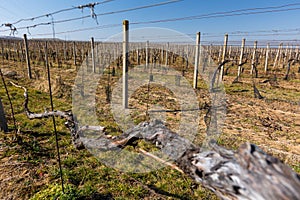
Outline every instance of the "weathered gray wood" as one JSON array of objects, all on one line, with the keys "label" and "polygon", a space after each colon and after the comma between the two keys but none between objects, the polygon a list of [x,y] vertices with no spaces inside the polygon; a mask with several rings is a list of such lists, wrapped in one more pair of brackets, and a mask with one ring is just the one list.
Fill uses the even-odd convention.
[{"label": "weathered gray wood", "polygon": [[29,52],[28,45],[27,36],[26,34],[22,35],[24,36],[24,43],[26,56],[26,60],[28,72],[28,78],[31,79],[32,79],[32,76],[30,62]]},{"label": "weathered gray wood", "polygon": [[220,46],[218,53],[218,63],[222,62],[221,61],[222,51],[222,46]]},{"label": "weathered gray wood", "polygon": [[222,199],[239,199],[243,200],[248,199],[252,200],[269,199],[283,199],[296,200],[300,199],[300,177],[288,166],[283,163],[279,160],[265,153],[257,146],[248,143],[241,145],[237,151],[228,150],[219,146],[214,143],[210,143],[210,149],[203,149],[193,144],[188,140],[169,130],[162,122],[156,120],[142,123],[119,136],[114,138],[112,142],[107,142],[105,138],[91,139],[85,139],[84,143],[89,145],[90,148],[106,151],[118,148],[123,148],[127,145],[134,145],[136,140],[143,139],[156,145],[169,160],[173,160],[181,170],[195,181],[202,184],[205,187],[211,190]]},{"label": "weathered gray wood", "polygon": [[289,48],[289,44],[288,43],[283,54],[284,57],[283,58],[282,68],[286,67],[284,66],[288,57]]},{"label": "weathered gray wood", "polygon": [[288,57],[287,55],[288,60],[290,60],[292,56],[293,49],[293,45],[292,44],[288,52]]},{"label": "weathered gray wood", "polygon": [[268,71],[268,65],[269,55],[270,49],[270,45],[268,42],[265,56],[265,65],[264,70],[266,74]]},{"label": "weathered gray wood", "polygon": [[299,64],[299,60],[291,59],[289,59],[288,62],[286,72],[284,78],[284,80],[288,80],[289,79],[289,75],[292,62],[293,63],[294,63],[298,62]]},{"label": "weathered gray wood", "polygon": [[257,73],[256,67],[255,69],[257,63],[256,64],[256,59],[257,45],[257,41],[254,41],[253,51],[251,63],[251,67],[250,74],[252,75],[254,71],[255,70],[256,70],[256,75]]},{"label": "weathered gray wood", "polygon": [[129,22],[128,20],[124,20],[123,23],[123,108],[126,109],[128,108],[128,55],[129,51],[128,47],[129,47],[128,43],[129,37]]},{"label": "weathered gray wood", "polygon": [[[225,61],[226,57],[227,50],[228,38],[228,34],[225,34],[224,39],[223,49],[222,56],[222,63]],[[220,69],[219,80],[219,82],[222,82],[224,74],[224,65],[222,65]]]},{"label": "weathered gray wood", "polygon": [[299,60],[299,46],[296,47],[296,52],[295,59],[298,60]]},{"label": "weathered gray wood", "polygon": [[282,50],[283,43],[280,43],[279,47],[278,47],[276,55],[273,66],[274,70],[277,66],[277,62],[279,62],[279,58],[281,53],[281,48]]},{"label": "weathered gray wood", "polygon": [[75,67],[77,63],[76,62],[76,44],[74,40],[73,45],[73,60]]},{"label": "weathered gray wood", "polygon": [[[24,89],[24,109],[29,119],[37,119],[46,118],[54,116],[66,119],[65,125],[69,128],[74,145],[78,148],[83,148],[84,143],[90,148],[103,151],[120,149],[124,148],[128,145],[135,146],[135,141],[143,139],[156,145],[168,160],[173,160],[180,170],[189,176],[196,182],[211,190],[218,196],[223,199],[260,200],[261,199],[283,199],[296,200],[300,199],[300,176],[289,167],[276,158],[265,153],[255,145],[247,143],[240,146],[237,151],[228,150],[219,146],[213,141],[209,143],[209,149],[196,146],[188,140],[171,131],[160,121],[156,120],[149,122],[144,122],[118,136],[109,138],[105,134],[105,127],[97,126],[83,126],[79,127],[71,111],[46,111],[43,113],[33,113],[28,108],[28,98],[27,89],[12,83],[13,85]],[[93,130],[103,134],[96,138],[79,138],[79,133],[86,130]]]},{"label": "weathered gray wood", "polygon": [[10,82],[13,86],[24,89],[24,99],[23,106],[25,113],[29,119],[33,120],[34,119],[38,119],[54,117],[58,117],[62,118],[66,120],[65,125],[70,131],[73,145],[78,149],[80,149],[84,148],[83,144],[80,140],[79,136],[80,130],[73,115],[71,111],[55,111],[57,110],[51,111],[46,111],[42,113],[35,113],[31,111],[28,107],[29,98],[28,95],[27,89],[12,82]]},{"label": "weathered gray wood", "polygon": [[149,41],[146,42],[145,57],[145,66],[147,70],[149,66]]},{"label": "weathered gray wood", "polygon": [[166,68],[169,64],[168,57],[169,59],[168,51],[169,53],[169,43],[167,43],[165,53],[165,66]]},{"label": "weathered gray wood", "polygon": [[4,110],[1,98],[0,96],[0,129],[4,131],[4,132],[8,132],[7,120],[6,119]]},{"label": "weathered gray wood", "polygon": [[64,62],[68,61],[67,60],[67,48],[66,41],[64,41],[63,44],[63,48]]},{"label": "weathered gray wood", "polygon": [[246,39],[244,38],[243,37],[242,42],[239,61],[238,71],[237,78],[238,80],[240,76],[242,71],[242,66],[241,65],[243,61],[244,50],[245,48],[245,43]]},{"label": "weathered gray wood", "polygon": [[94,48],[95,50],[94,39],[95,38],[91,37],[91,50],[92,64],[93,73],[96,73],[96,68],[95,53],[95,52]]},{"label": "weathered gray wood", "polygon": [[195,60],[194,69],[194,73],[193,88],[196,89],[197,89],[198,78],[199,62],[200,46],[200,32],[198,32],[196,36],[196,40],[195,53]]}]

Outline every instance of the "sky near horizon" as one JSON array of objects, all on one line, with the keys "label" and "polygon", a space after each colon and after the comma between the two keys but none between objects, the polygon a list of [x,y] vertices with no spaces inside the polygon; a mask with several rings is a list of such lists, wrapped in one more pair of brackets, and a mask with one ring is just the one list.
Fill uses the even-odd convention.
[{"label": "sky near horizon", "polygon": [[[130,25],[130,30],[153,27],[172,30],[182,33],[194,38],[197,32],[201,32],[201,38],[205,41],[222,41],[225,33],[229,33],[229,40],[234,41],[241,41],[242,37],[248,40],[276,40],[296,41],[300,40],[300,1],[294,0],[263,0],[242,1],[240,0],[183,0],[164,5],[125,12],[101,15],[104,13],[112,12],[171,1],[169,0],[115,0],[94,6],[94,13],[97,14],[97,20],[91,16],[91,8],[78,9],[79,8],[43,17],[38,19],[23,21],[13,24],[19,20],[44,15],[64,9],[71,8],[95,2],[90,0],[74,0],[64,1],[54,0],[50,1],[40,0],[0,0],[0,25],[3,24],[0,28],[0,35],[8,35],[12,34],[9,27],[5,27],[4,24],[10,23],[18,30],[14,33],[16,37],[22,37],[25,32],[29,38],[52,38],[54,34],[56,38],[71,40],[89,40],[90,36],[100,41],[122,32],[122,21],[125,19],[129,20]],[[73,21],[51,24],[52,21],[56,22],[67,19],[79,18],[90,15],[90,17]],[[167,38],[163,30],[159,37],[159,30],[156,37]],[[31,26],[42,23],[47,24],[34,27]],[[188,20],[182,20],[182,18],[193,16]],[[172,19],[163,22],[166,19]]]}]

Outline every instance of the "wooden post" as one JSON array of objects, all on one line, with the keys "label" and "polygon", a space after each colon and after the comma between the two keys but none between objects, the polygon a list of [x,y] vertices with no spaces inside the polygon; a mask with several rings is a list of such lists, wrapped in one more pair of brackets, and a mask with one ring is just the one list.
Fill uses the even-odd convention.
[{"label": "wooden post", "polygon": [[76,44],[74,40],[73,45],[73,54],[74,64],[76,67]]},{"label": "wooden post", "polygon": [[27,36],[26,34],[22,35],[24,36],[24,42],[26,57],[27,67],[28,71],[28,75],[29,79],[32,79],[32,76],[30,64],[29,52],[28,45]]},{"label": "wooden post", "polygon": [[289,44],[287,44],[285,51],[283,55],[284,56],[282,66],[283,69],[287,58],[287,57],[289,50]]},{"label": "wooden post", "polygon": [[147,47],[148,45],[147,50],[147,51],[149,54],[150,55],[149,58],[151,65],[149,67],[149,80],[150,82],[154,80],[153,77],[153,54],[152,50],[154,49],[150,49],[150,52],[148,48],[149,48],[149,41],[147,41]]},{"label": "wooden post", "polygon": [[8,132],[8,128],[6,119],[4,109],[2,104],[1,97],[0,98],[0,129],[4,131],[4,132]]},{"label": "wooden post", "polygon": [[[223,51],[222,56],[222,62],[224,62],[226,58],[227,47],[228,39],[228,34],[225,34],[224,39]],[[223,79],[224,71],[224,66],[225,65],[221,66],[219,79],[220,83]]]},{"label": "wooden post", "polygon": [[194,75],[193,88],[196,89],[197,89],[198,75],[199,60],[200,46],[200,32],[198,32],[196,36],[196,40],[195,53],[195,58],[194,71]]},{"label": "wooden post", "polygon": [[94,39],[95,38],[91,37],[91,51],[92,63],[93,73],[97,72],[96,71],[95,62],[94,47]]},{"label": "wooden post", "polygon": [[245,43],[246,39],[244,38],[243,37],[242,42],[240,56],[239,60],[238,73],[237,77],[239,78],[241,74],[242,70],[242,66],[241,65],[243,61],[244,50],[245,48]]},{"label": "wooden post", "polygon": [[128,47],[129,31],[129,22],[128,20],[124,20],[123,23],[123,109],[127,109],[128,107],[128,49],[129,51]]},{"label": "wooden post", "polygon": [[274,70],[276,67],[276,65],[280,55],[282,46],[283,46],[283,42],[282,44],[281,42],[278,48],[277,52],[273,66]]},{"label": "wooden post", "polygon": [[212,59],[208,59],[209,63],[210,65],[211,63],[212,62],[214,58],[213,53],[213,46],[214,45],[210,44],[209,49],[209,57]]},{"label": "wooden post", "polygon": [[67,53],[67,48],[66,41],[64,41],[63,44],[63,49],[64,59],[65,63],[67,59],[67,55],[66,51]]},{"label": "wooden post", "polygon": [[232,50],[232,46],[230,45],[229,47],[228,56],[229,60],[231,58]]},{"label": "wooden post", "polygon": [[148,51],[149,45],[149,41],[147,41],[146,44],[146,50],[145,55],[146,53],[145,63],[146,69],[148,69],[149,59],[149,51],[148,53],[149,49]]},{"label": "wooden post", "polygon": [[292,57],[293,50],[293,46],[292,44],[289,50],[288,56],[288,60],[290,60]]},{"label": "wooden post", "polygon": [[222,62],[221,61],[222,50],[222,46],[220,46],[218,53],[218,63]]},{"label": "wooden post", "polygon": [[47,70],[49,65],[48,56],[48,44],[46,40],[44,47],[44,52],[45,66]]},{"label": "wooden post", "polygon": [[265,59],[265,65],[264,70],[266,74],[268,71],[268,62],[270,49],[270,45],[268,42],[267,47]]},{"label": "wooden post", "polygon": [[168,55],[169,47],[169,43],[168,42],[166,48],[165,52],[166,50],[165,59],[165,67],[169,66],[168,65]]},{"label": "wooden post", "polygon": [[81,45],[81,62],[85,61],[84,60],[85,53],[83,45]]},{"label": "wooden post", "polygon": [[257,41],[254,41],[254,45],[252,57],[251,68],[250,74],[253,74],[254,66],[256,63],[256,55],[257,45]]},{"label": "wooden post", "polygon": [[159,63],[162,67],[163,59],[164,46],[162,46],[159,51]]},{"label": "wooden post", "polygon": [[137,65],[140,65],[139,50],[137,47],[136,54],[136,61]]},{"label": "wooden post", "polygon": [[299,45],[298,47],[297,45],[296,50],[295,60],[298,60],[299,54]]}]

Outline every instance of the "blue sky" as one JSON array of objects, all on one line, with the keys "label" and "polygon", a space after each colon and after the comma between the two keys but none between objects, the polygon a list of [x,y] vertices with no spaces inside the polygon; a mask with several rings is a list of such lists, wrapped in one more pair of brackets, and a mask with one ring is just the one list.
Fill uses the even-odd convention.
[{"label": "blue sky", "polygon": [[[91,17],[75,21],[57,24],[54,24],[55,36],[61,39],[76,40],[88,40],[92,36],[98,40],[102,40],[122,31],[122,20],[127,19],[130,23],[173,18],[178,18],[197,15],[200,15],[244,9],[277,6],[289,4],[300,3],[300,1],[292,0],[285,1],[281,0],[253,0],[249,1],[233,0],[185,0],[166,5],[123,13],[101,16],[97,16],[98,24]],[[199,30],[203,35],[203,41],[222,41],[224,33],[229,33],[229,40],[235,41],[239,41],[244,37],[248,40],[300,40],[300,31],[296,31],[270,32],[273,30],[283,30],[300,28],[300,4],[289,8],[299,8],[299,10],[291,10],[283,12],[266,13],[251,15],[230,16],[217,18],[208,18],[195,20],[175,21],[163,23],[143,24],[130,24],[130,29],[138,28],[153,27],[168,28],[186,34],[191,34],[192,38]],[[11,23],[23,18],[29,18],[53,12],[59,10],[89,3],[96,1],[76,0],[63,1],[59,0],[0,0],[0,24]],[[95,6],[95,12],[97,14],[164,2],[169,0],[115,0],[111,2]],[[29,38],[33,38],[52,37],[52,25],[48,25],[28,29],[18,30],[16,36],[21,37],[26,32]],[[54,21],[84,16],[90,14],[90,10],[86,8],[82,11],[79,9],[60,13],[52,16]],[[14,25],[17,29],[20,27],[25,27],[44,22],[51,22],[51,17],[44,17],[36,20],[23,22]],[[3,32],[3,30],[8,30],[8,28],[0,27],[0,35],[9,35],[10,31]],[[89,28],[94,28],[96,29],[75,32],[66,32],[69,31]],[[109,25],[109,28],[97,28],[97,26]],[[111,24],[121,24],[112,28]],[[237,31],[242,31],[242,34],[236,34]],[[256,32],[258,31],[267,31],[265,32]],[[66,33],[58,34],[65,31]]]}]

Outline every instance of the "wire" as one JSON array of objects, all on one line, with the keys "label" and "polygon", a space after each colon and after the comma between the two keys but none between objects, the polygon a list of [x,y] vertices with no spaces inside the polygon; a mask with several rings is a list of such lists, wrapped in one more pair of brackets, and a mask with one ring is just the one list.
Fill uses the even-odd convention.
[{"label": "wire", "polygon": [[[58,35],[60,34],[71,33],[86,31],[93,30],[111,28],[118,27],[121,25],[119,24],[105,24],[107,25],[88,27],[89,28],[76,29],[67,31],[59,32],[55,33]],[[251,36],[275,36],[294,35],[300,35],[300,28],[296,28],[298,29],[294,29],[294,31],[299,31],[299,33],[286,33],[260,34],[251,34]],[[239,32],[225,32],[228,33],[229,35],[236,36],[241,36],[250,35],[250,33],[253,33],[262,32],[262,30],[258,31],[253,31],[237,33]],[[225,33],[220,33],[213,35],[213,33],[201,33],[203,37],[208,38],[214,38],[222,36],[224,36]],[[41,34],[35,34],[31,36],[47,36],[53,34],[51,33],[43,33]],[[196,35],[192,33],[189,34],[185,34],[188,36],[194,37]],[[274,32],[274,30],[266,30],[263,32]],[[284,29],[282,30],[277,30],[275,31],[281,32],[285,32]],[[171,36],[164,36],[165,38],[169,38]],[[289,31],[287,32],[291,32],[293,31]],[[181,37],[183,36],[178,36]]]},{"label": "wire", "polygon": [[231,14],[221,14],[209,16],[203,15],[192,16],[186,17],[176,18],[172,18],[160,20],[144,21],[130,23],[133,25],[146,24],[164,23],[167,22],[177,21],[196,20],[203,19],[216,18],[232,16],[250,15],[257,14],[272,13],[279,12],[296,10],[300,10],[300,6],[299,8],[294,8],[275,10],[264,11],[250,12],[246,12]]},{"label": "wire", "polygon": [[[165,5],[182,1],[184,0],[171,0],[169,1],[162,2],[154,4],[153,4],[137,7],[126,9],[115,11],[114,11],[103,13],[95,14],[94,12],[92,15],[96,20],[97,18],[97,16],[101,16],[108,15],[116,14],[133,11],[149,8]],[[85,16],[79,17],[67,19],[50,22],[46,22],[35,24],[30,26],[18,27],[17,30],[19,30],[31,28],[35,28],[39,26],[43,26],[52,24],[56,24],[68,22],[73,21],[80,20],[91,17],[91,15],[87,15]],[[8,30],[1,30],[0,32],[4,32]]]},{"label": "wire", "polygon": [[[296,6],[300,5],[300,3],[296,3],[292,4],[288,4],[277,6],[266,7],[252,8],[235,10],[223,12],[217,12],[206,14],[183,17],[147,21],[133,22],[129,23],[132,25],[149,24],[162,23],[174,21],[195,20],[224,17],[234,16],[249,15],[282,12],[296,10],[300,10],[300,7],[292,8],[288,8],[292,6]],[[162,2],[160,3],[149,5],[133,8],[123,10],[115,11],[104,13],[96,14],[97,16],[104,15],[114,14],[118,13],[131,11],[141,9],[157,6],[163,5],[180,1],[182,0],[174,0],[172,1]],[[78,29],[60,32],[55,33],[57,34],[61,34],[92,30],[97,29],[113,28],[114,27],[119,26],[119,24],[107,24],[107,25]],[[55,23],[60,23],[86,18],[91,16],[87,16],[79,17],[75,18],[56,21],[52,21]],[[40,25],[48,25],[52,24],[52,22],[44,23],[37,24],[30,26],[17,28],[17,30],[22,29],[34,28]],[[244,32],[237,31],[231,33],[235,35],[248,34],[252,32]],[[263,30],[262,32],[273,32],[275,31],[280,32],[285,30]],[[299,27],[298,29],[290,29],[287,31],[300,31]],[[51,35],[47,33],[42,34],[35,34],[40,36],[44,35]],[[216,37],[208,33],[207,34],[207,37]],[[276,33],[277,36],[282,34]],[[255,11],[259,9],[261,11]],[[1,32],[4,30],[0,31]]]},{"label": "wire", "polygon": [[110,3],[108,2],[116,1],[114,0],[105,0],[107,1],[100,2],[90,3],[85,5],[81,5],[74,7],[63,9],[46,14],[41,15],[39,16],[28,18],[21,19],[11,24],[17,25],[15,24],[17,24],[24,21],[31,21],[41,18],[45,17],[49,17],[49,16],[64,12],[73,10],[78,9],[83,9],[88,7],[90,8],[100,4]]},{"label": "wire", "polygon": [[[109,24],[107,25],[98,26],[94,27],[86,28],[71,30],[69,31],[57,32],[56,35],[70,33],[85,31],[98,29],[102,29],[116,27],[120,26],[120,24]],[[31,36],[45,36],[52,35],[52,33],[45,33],[43,34],[35,34]]]}]

